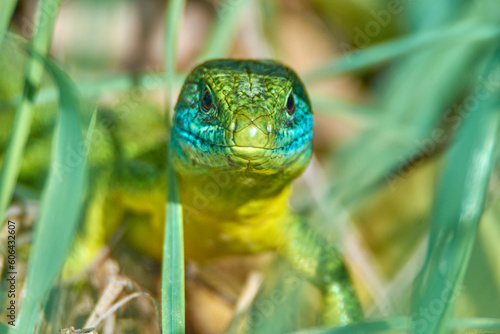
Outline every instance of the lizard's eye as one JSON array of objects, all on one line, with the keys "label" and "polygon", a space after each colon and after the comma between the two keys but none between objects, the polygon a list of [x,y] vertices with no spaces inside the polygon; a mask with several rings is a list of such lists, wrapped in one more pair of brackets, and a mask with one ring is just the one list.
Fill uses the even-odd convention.
[{"label": "lizard's eye", "polygon": [[205,87],[205,88],[202,94],[201,105],[202,110],[206,112],[210,111],[210,110],[213,106],[213,100],[212,95],[208,87]]},{"label": "lizard's eye", "polygon": [[295,101],[293,96],[293,92],[290,92],[287,99],[286,103],[286,107],[287,113],[291,116],[294,114],[295,110]]}]

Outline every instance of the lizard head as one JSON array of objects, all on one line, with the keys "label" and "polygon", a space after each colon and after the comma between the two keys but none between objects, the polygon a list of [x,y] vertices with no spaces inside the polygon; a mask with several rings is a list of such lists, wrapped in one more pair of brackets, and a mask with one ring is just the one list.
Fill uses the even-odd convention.
[{"label": "lizard head", "polygon": [[303,84],[295,73],[289,68],[277,62],[268,60],[233,60],[226,59],[208,61],[195,68],[186,79],[175,108],[175,117],[171,140],[171,148],[174,164],[178,172],[195,174],[220,171],[242,173],[249,175],[286,175],[286,179],[292,179],[301,174],[309,162],[312,152],[312,139],[313,119],[310,102]]}]

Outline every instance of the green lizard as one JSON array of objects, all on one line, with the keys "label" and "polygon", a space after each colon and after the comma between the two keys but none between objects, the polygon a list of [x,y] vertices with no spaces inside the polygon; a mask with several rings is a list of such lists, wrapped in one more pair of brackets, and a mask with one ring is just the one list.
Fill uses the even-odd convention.
[{"label": "green lizard", "polygon": [[[324,297],[323,323],[330,326],[350,323],[362,320],[362,312],[339,254],[326,245],[325,241],[309,229],[300,218],[292,214],[287,203],[290,191],[290,183],[306,169],[312,153],[313,114],[305,88],[295,73],[284,65],[273,61],[227,60],[213,60],[198,66],[186,79],[177,102],[169,149],[170,157],[178,175],[185,222],[185,257],[195,261],[209,260],[222,255],[254,253],[274,249],[296,270],[318,287]],[[124,220],[128,222],[126,237],[131,245],[146,254],[159,259],[162,253],[165,193],[166,184],[164,174],[166,150],[166,133],[162,130],[160,118],[147,113],[138,117],[102,117],[96,131],[101,137],[91,150],[92,178],[98,186],[89,202],[82,232],[78,235],[76,251],[68,265],[69,271],[91,259]],[[34,173],[25,166],[25,173],[31,181]],[[134,126],[147,133],[130,134]],[[29,161],[31,152],[29,146],[26,155]]]},{"label": "green lizard", "polygon": [[[294,72],[282,64],[273,61],[227,60],[209,61],[195,68],[185,81],[176,106],[170,144],[170,157],[178,176],[184,214],[186,258],[201,261],[228,254],[245,254],[275,249],[295,268],[319,288],[324,296],[324,324],[347,324],[361,319],[361,311],[343,264],[338,254],[291,213],[287,204],[290,191],[290,183],[304,171],[312,155],[313,116],[309,99],[303,84]],[[136,244],[140,248],[161,249],[161,229],[154,242]],[[137,223],[135,234],[144,227]]]}]

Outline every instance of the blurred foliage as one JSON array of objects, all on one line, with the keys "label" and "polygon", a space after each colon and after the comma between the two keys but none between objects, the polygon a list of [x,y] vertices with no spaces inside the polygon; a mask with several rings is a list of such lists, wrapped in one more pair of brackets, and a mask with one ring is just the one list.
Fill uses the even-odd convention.
[{"label": "blurred foliage", "polygon": [[[498,55],[500,3],[493,0],[456,1],[356,0],[343,1],[315,0],[261,0],[187,1],[182,18],[162,1],[92,1],[63,1],[54,28],[46,23],[43,39],[52,39],[50,55],[74,81],[83,101],[80,107],[82,129],[88,126],[94,104],[98,109],[94,132],[103,136],[100,146],[94,143],[90,151],[90,193],[105,185],[94,182],[95,171],[127,158],[150,164],[166,145],[167,129],[163,119],[187,71],[200,61],[216,57],[271,57],[286,62],[306,80],[316,113],[315,145],[317,157],[303,178],[297,180],[292,201],[295,208],[343,249],[370,324],[328,332],[403,330],[412,324],[414,333],[445,333],[448,322],[458,334],[481,330],[500,333],[498,321],[480,318],[500,318],[500,271],[498,263],[500,228],[498,185],[498,122],[500,77]],[[40,92],[32,96],[33,112],[30,133],[21,164],[15,197],[24,200],[27,188],[31,196],[41,200],[41,212],[56,210],[61,206],[47,202],[51,180],[45,180],[51,158],[54,122],[58,122],[60,102],[73,84],[61,74],[52,82],[49,74],[39,75]],[[15,9],[8,0],[0,5],[0,39],[6,26],[10,26],[0,52],[0,143],[2,158],[13,131],[14,111],[26,100],[25,81],[29,60],[24,49],[28,42],[37,43],[31,34],[38,1],[18,1]],[[297,301],[299,293],[312,295],[307,285],[291,292],[256,332],[270,331],[291,324],[290,313],[302,328],[314,323],[306,309],[314,309],[314,301]],[[187,327],[202,333],[204,326],[190,324],[190,319],[200,319],[211,309],[228,309],[232,315],[238,297],[226,292],[223,298],[212,297],[189,307]],[[257,297],[263,301],[275,289],[280,289],[280,265],[273,277]],[[225,270],[200,268],[215,275],[215,290],[226,291],[230,283],[212,272]],[[155,287],[159,276],[145,274],[134,278],[145,286]],[[240,276],[234,290],[242,292],[245,274]],[[58,263],[45,259],[41,264],[56,270]],[[240,316],[258,317],[258,306]],[[112,175],[115,184],[124,183],[126,176]],[[156,162],[155,168],[164,169],[166,164]],[[121,262],[124,271],[131,267]],[[40,245],[35,237],[33,247]]]}]

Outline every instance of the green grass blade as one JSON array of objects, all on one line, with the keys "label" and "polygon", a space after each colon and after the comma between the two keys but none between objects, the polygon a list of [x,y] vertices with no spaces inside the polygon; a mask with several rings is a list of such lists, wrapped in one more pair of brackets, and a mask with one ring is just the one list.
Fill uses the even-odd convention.
[{"label": "green grass blade", "polygon": [[3,0],[0,4],[0,45],[2,44],[3,40],[4,37],[8,29],[12,15],[14,11],[17,0]]},{"label": "green grass blade", "polygon": [[227,57],[231,46],[238,31],[238,26],[240,23],[245,8],[250,4],[252,0],[223,1],[223,3],[217,12],[217,18],[212,29],[210,36],[208,37],[206,46],[196,63],[200,63],[210,59]]},{"label": "green grass blade", "polygon": [[[164,73],[144,73],[136,76],[128,75],[119,75],[107,78],[100,78],[96,80],[83,80],[77,83],[81,98],[97,98],[106,93],[119,92],[124,92],[132,89],[137,86],[143,87],[154,84],[160,89],[164,89],[167,85]],[[35,100],[35,105],[50,103],[57,100],[58,96],[57,88],[48,86],[40,89]],[[0,107],[16,104],[21,100],[21,95],[16,97],[7,99],[0,99]],[[181,73],[175,76],[174,82],[174,86],[181,86],[184,80],[186,75]]]},{"label": "green grass blade", "polygon": [[303,75],[304,81],[310,83],[384,63],[399,57],[407,55],[417,51],[433,47],[442,47],[444,43],[450,46],[474,42],[479,42],[495,38],[500,35],[500,30],[497,26],[472,22],[468,21],[455,24],[437,31],[425,32],[415,34],[378,45],[346,55]]},{"label": "green grass blade", "polygon": [[[42,198],[39,217],[35,225],[33,243],[30,253],[26,285],[26,295],[19,317],[19,324],[18,333],[32,333],[46,298],[60,272],[76,231],[83,201],[84,183],[84,173],[89,144],[83,142],[80,118],[80,103],[75,85],[71,81],[62,71],[49,62],[48,67],[60,91],[60,114],[56,129],[53,148],[52,161],[47,183]],[[92,122],[89,131],[94,127]]]},{"label": "green grass blade", "polygon": [[166,104],[167,108],[166,121],[170,129],[172,102],[173,100],[173,90],[175,82],[178,39],[181,25],[181,19],[183,18],[186,1],[184,0],[170,0],[167,7],[167,12],[165,16],[165,40],[164,61],[166,80],[166,85],[167,99]]},{"label": "green grass blade", "polygon": [[311,94],[310,97],[314,112],[318,114],[330,115],[338,118],[355,119],[368,123],[373,124],[378,122],[377,116],[379,115],[377,108],[363,105],[362,104],[339,99],[335,97],[328,97],[317,94]]},{"label": "green grass blade", "polygon": [[25,77],[23,96],[19,106],[16,112],[11,138],[4,157],[4,161],[0,175],[0,225],[3,225],[4,216],[12,196],[19,171],[22,155],[28,138],[32,117],[33,105],[35,97],[43,72],[43,58],[47,54],[50,44],[54,24],[60,4],[60,0],[43,0],[39,9],[39,20],[37,24],[37,29],[31,45],[31,56],[28,62]]},{"label": "green grass blade", "polygon": [[262,28],[262,35],[266,42],[266,47],[269,48],[271,57],[279,59],[279,50],[278,46],[280,45],[278,38],[278,34],[280,22],[279,17],[279,6],[278,2],[274,1],[264,0],[258,0],[261,19],[260,17],[260,24]]},{"label": "green grass blade", "polygon": [[25,97],[17,110],[13,125],[13,131],[6,150],[4,161],[0,174],[0,227],[3,226],[4,219],[6,210],[12,197],[13,192],[15,185],[21,162],[22,154],[28,138],[32,115],[31,105],[26,96]]},{"label": "green grass blade", "polygon": [[[169,158],[167,170],[167,185],[168,189],[165,227],[164,246],[162,261],[162,291],[161,295],[162,313],[162,329],[164,333],[185,333],[185,307],[184,284],[184,256],[183,235],[182,208],[179,199],[177,182],[175,172],[171,166]],[[171,0],[168,6],[165,25],[165,66],[167,86],[167,112],[166,116],[167,128],[171,128],[171,116],[173,91],[176,74],[176,55],[178,34],[185,4],[185,0]]]},{"label": "green grass blade", "polygon": [[[390,317],[392,318],[364,322],[362,323],[346,325],[341,327],[324,330],[311,330],[295,332],[294,334],[341,334],[364,333],[386,333],[390,330],[390,333],[406,333],[408,329],[409,323],[407,317]],[[455,318],[450,321],[451,328],[456,329],[469,329],[479,333],[488,333],[490,329],[500,329],[500,319],[480,318]]]},{"label": "green grass blade", "polygon": [[167,9],[165,27],[165,37],[164,64],[167,77],[171,76],[171,75],[176,73],[176,55],[178,43],[179,32],[185,6],[185,0],[173,0],[169,2]]},{"label": "green grass blade", "polygon": [[167,171],[168,183],[168,195],[166,213],[166,219],[162,269],[162,290],[161,294],[162,306],[162,327],[163,333],[184,333],[185,327],[184,265],[183,227],[182,208],[179,198],[178,187],[175,172],[169,160]]},{"label": "green grass blade", "polygon": [[484,329],[482,333],[488,333],[488,329],[493,329],[500,330],[500,319],[484,318],[455,318],[450,321],[452,328],[465,328],[474,329],[478,332],[478,329]]},{"label": "green grass blade", "polygon": [[379,320],[344,326],[338,328],[334,328],[322,331],[313,332],[319,334],[339,334],[362,333],[385,333],[388,331],[399,331],[406,330],[408,326],[408,319],[404,317],[395,317],[385,320]]},{"label": "green grass blade", "polygon": [[94,131],[97,121],[97,107],[96,107],[93,112],[90,120],[89,127],[88,127],[85,139],[85,147],[84,145],[85,151],[84,153],[86,157],[87,156],[90,149],[90,146],[92,135]]},{"label": "green grass blade", "polygon": [[[463,125],[457,135],[456,143],[448,155],[441,182],[437,190],[435,202],[431,218],[431,229],[426,261],[420,274],[413,305],[412,316],[414,325],[413,333],[445,333],[461,286],[476,237],[479,222],[482,215],[485,197],[488,189],[490,174],[494,161],[494,150],[497,138],[500,118],[500,106],[499,91],[498,87],[486,100],[478,99],[476,106],[464,119]],[[497,69],[498,57],[490,68],[485,71],[486,76],[500,77],[500,73]],[[421,317],[422,310],[429,310],[432,306],[433,316],[428,318]],[[482,82],[478,81],[476,86],[481,88]]]}]

